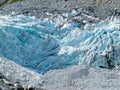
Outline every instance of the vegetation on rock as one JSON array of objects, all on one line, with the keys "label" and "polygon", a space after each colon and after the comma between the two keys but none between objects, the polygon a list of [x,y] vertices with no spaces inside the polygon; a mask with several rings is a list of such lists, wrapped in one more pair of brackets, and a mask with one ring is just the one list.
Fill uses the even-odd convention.
[{"label": "vegetation on rock", "polygon": [[19,1],[24,1],[22,0],[1,0],[0,3],[0,7],[8,3],[13,3]]},{"label": "vegetation on rock", "polygon": [[22,0],[9,0],[10,4],[11,3],[19,1],[24,1]]}]

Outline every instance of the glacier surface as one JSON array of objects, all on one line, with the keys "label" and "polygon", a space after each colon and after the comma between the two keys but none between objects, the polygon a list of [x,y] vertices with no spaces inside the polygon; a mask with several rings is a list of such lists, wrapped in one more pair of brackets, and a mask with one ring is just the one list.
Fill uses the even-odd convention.
[{"label": "glacier surface", "polygon": [[[81,21],[77,22],[73,22],[69,20],[67,15],[65,13],[66,17],[67,18],[64,18],[60,15],[58,15],[52,19],[38,19],[34,17],[30,17],[22,15],[14,16],[0,16],[0,57],[4,57],[17,63],[23,66],[31,69],[43,74],[47,71],[53,69],[59,69],[64,68],[75,65],[82,64],[86,64],[91,66],[109,68],[113,68],[119,65],[120,63],[120,20],[116,18],[113,19],[115,20],[110,20],[109,18],[97,24],[92,24],[86,25],[82,22]],[[75,14],[70,14],[73,15]]]}]

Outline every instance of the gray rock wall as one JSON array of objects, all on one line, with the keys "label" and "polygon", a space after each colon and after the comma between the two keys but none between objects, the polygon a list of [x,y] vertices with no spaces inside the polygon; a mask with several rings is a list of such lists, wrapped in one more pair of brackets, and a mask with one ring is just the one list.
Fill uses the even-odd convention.
[{"label": "gray rock wall", "polygon": [[[90,10],[95,13],[96,16],[98,16],[103,19],[107,17],[108,15],[112,14],[115,9],[118,9],[116,10],[120,11],[120,0],[25,0],[23,1],[21,3],[21,1],[9,4],[6,5],[2,7],[6,12],[6,13],[10,13],[11,11],[15,11],[21,13],[22,13],[22,11],[30,9],[35,10],[39,10],[39,12],[42,11],[46,10],[51,11],[59,10],[60,11],[68,11],[74,8],[82,8]],[[6,0],[1,0],[4,1]]]}]

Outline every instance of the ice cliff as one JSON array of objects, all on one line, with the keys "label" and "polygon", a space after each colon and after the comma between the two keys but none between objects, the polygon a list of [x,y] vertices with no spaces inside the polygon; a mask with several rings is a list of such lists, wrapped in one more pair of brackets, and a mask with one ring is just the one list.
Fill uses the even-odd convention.
[{"label": "ice cliff", "polygon": [[[119,25],[120,27],[120,22],[119,18],[115,18],[112,20],[109,18],[104,21],[99,22],[97,25],[94,21],[94,23],[88,23],[85,21],[80,18],[82,17],[77,16],[75,11],[74,10],[71,14],[67,14],[65,13],[61,15],[55,15],[54,17],[48,18],[38,19],[34,17],[30,17],[21,15],[15,16],[0,16],[0,57],[4,57],[17,63],[23,66],[31,69],[41,73],[42,74],[49,70],[54,69],[59,69],[64,68],[75,65],[82,64],[86,64],[91,66],[107,68],[113,68],[119,65],[120,63],[120,30]],[[91,19],[95,19],[96,18],[88,17]]]}]

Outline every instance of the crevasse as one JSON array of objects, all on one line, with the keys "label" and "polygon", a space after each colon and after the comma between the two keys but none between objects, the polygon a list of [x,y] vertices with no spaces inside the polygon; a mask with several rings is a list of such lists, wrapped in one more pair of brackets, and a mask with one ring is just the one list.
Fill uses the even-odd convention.
[{"label": "crevasse", "polygon": [[53,69],[57,69],[64,68],[74,65],[81,64],[86,64],[91,66],[109,68],[113,68],[120,64],[120,59],[120,20],[118,19],[110,20],[108,19],[97,24],[90,28],[89,27],[84,29],[83,30],[84,24],[81,22],[70,22],[66,20],[65,20],[59,16],[58,18],[54,18],[54,20],[47,20],[49,19],[41,20],[34,17],[30,17],[21,15],[18,16],[0,16],[0,56],[3,57],[7,58],[25,67],[29,68],[38,72],[42,73],[42,74],[49,70]]}]

